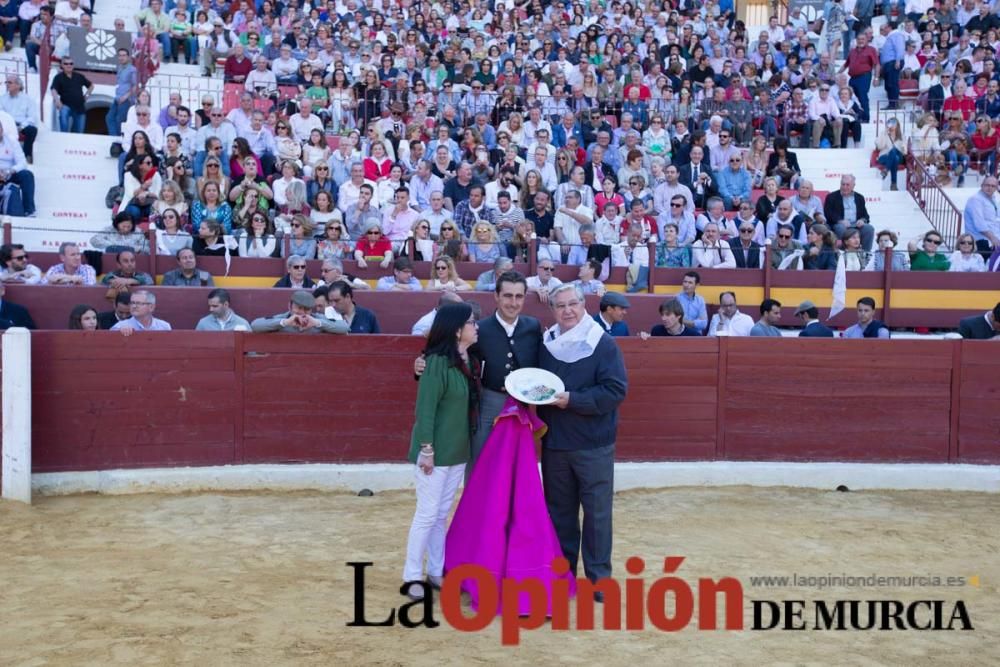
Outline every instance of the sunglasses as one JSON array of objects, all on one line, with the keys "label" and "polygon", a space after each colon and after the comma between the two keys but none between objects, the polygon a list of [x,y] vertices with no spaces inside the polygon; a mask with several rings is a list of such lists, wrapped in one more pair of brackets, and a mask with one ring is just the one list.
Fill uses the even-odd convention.
[{"label": "sunglasses", "polygon": [[779,233],[778,238],[785,239],[791,239],[791,234],[780,234]]},{"label": "sunglasses", "polygon": [[934,239],[926,238],[924,243],[931,243],[937,245],[941,243],[941,239]]},{"label": "sunglasses", "polygon": [[302,227],[301,223],[292,223],[290,226],[293,228],[300,228]]},{"label": "sunglasses", "polygon": [[435,267],[437,271],[438,270],[447,270],[449,267],[446,265],[440,265]]},{"label": "sunglasses", "polygon": [[26,260],[30,257],[29,256],[28,254],[25,254],[17,256],[12,256],[11,259],[14,260]]},{"label": "sunglasses", "polygon": [[540,266],[539,268],[544,271],[550,272],[554,271],[554,267],[550,266]]},{"label": "sunglasses", "polygon": [[306,265],[294,265],[290,268],[298,270],[302,270],[306,269]]},{"label": "sunglasses", "polygon": [[739,159],[731,159],[728,161],[732,164],[738,164],[742,161]]},{"label": "sunglasses", "polygon": [[754,232],[754,228],[740,228],[739,231],[741,233],[745,233],[749,234]]},{"label": "sunglasses", "polygon": [[373,236],[377,236],[381,235],[381,232],[377,231],[370,231],[365,234],[367,235]]},{"label": "sunglasses", "polygon": [[960,241],[959,240],[958,245],[973,245],[973,242],[971,241]]},{"label": "sunglasses", "polygon": [[684,207],[684,203],[671,203],[671,208],[682,208]]}]

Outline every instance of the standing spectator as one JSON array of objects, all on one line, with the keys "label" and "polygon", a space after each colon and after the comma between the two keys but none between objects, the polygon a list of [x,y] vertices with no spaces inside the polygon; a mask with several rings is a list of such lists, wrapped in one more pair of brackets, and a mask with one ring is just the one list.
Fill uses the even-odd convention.
[{"label": "standing spectator", "polygon": [[862,110],[861,123],[870,123],[870,116],[869,95],[873,78],[877,79],[880,62],[880,57],[878,51],[868,43],[868,34],[861,31],[857,36],[854,48],[850,50],[841,72],[846,70],[850,78],[849,83],[850,87],[860,101]]},{"label": "standing spectator", "polygon": [[5,111],[13,117],[19,133],[25,135],[22,147],[28,164],[33,164],[33,145],[38,133],[38,105],[23,93],[23,86],[18,76],[13,74],[8,74],[6,78],[6,85],[7,93],[0,97],[0,110]]},{"label": "standing spectator", "polygon": [[977,249],[985,256],[989,256],[993,249],[1000,247],[1000,216],[996,202],[994,198],[998,187],[998,179],[993,176],[988,176],[983,180],[980,190],[969,199],[964,210],[964,224],[965,232],[972,235],[975,240]]},{"label": "standing spectator", "polygon": [[83,75],[74,70],[74,64],[69,57],[64,57],[60,64],[60,71],[53,79],[51,87],[55,104],[59,119],[59,127],[61,132],[83,133],[86,119],[86,100],[93,93],[94,84]]},{"label": "standing spectator", "polygon": [[[606,292],[601,298],[599,306],[600,310],[599,314],[593,316],[594,321],[607,333],[613,337],[629,337],[630,333],[625,321],[625,317],[630,306],[629,302],[623,295],[616,292]],[[638,91],[634,87],[632,91]]]},{"label": "standing spectator", "polygon": [[107,130],[109,135],[114,138],[120,137],[122,125],[126,119],[128,111],[135,102],[139,87],[138,72],[132,63],[128,49],[122,48],[117,51],[118,65],[114,95],[106,117]]},{"label": "standing spectator", "polygon": [[903,67],[903,61],[906,56],[905,43],[905,37],[895,24],[886,22],[880,29],[885,41],[880,51],[880,72],[883,79],[888,100],[889,110],[898,108],[900,90],[899,85],[900,74]]}]

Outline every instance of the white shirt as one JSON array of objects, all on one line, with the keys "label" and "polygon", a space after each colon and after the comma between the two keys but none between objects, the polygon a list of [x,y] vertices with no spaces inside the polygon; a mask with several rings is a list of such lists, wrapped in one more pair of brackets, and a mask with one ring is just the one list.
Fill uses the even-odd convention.
[{"label": "white shirt", "polygon": [[301,113],[296,113],[289,118],[289,122],[294,136],[298,141],[303,142],[308,141],[310,134],[313,129],[317,129],[323,132],[323,126],[322,122],[316,115],[311,113],[308,117],[303,118]]},{"label": "white shirt", "polygon": [[728,244],[723,244],[719,241],[712,245],[706,245],[704,239],[696,241],[693,245],[693,257],[695,266],[706,268],[736,268],[735,258]]},{"label": "white shirt", "polygon": [[434,322],[437,310],[433,309],[418,320],[413,326],[411,330],[411,335],[426,336]]},{"label": "white shirt", "polygon": [[529,291],[535,291],[546,290],[550,291],[562,285],[562,281],[554,276],[550,277],[545,285],[541,284],[541,280],[537,275],[526,278],[527,287]]},{"label": "white shirt", "polygon": [[731,319],[723,319],[721,313],[716,313],[712,318],[709,325],[707,335],[710,336],[719,336],[718,330],[720,323],[724,323],[723,330],[723,335],[748,337],[751,330],[755,323],[751,317],[738,311],[737,311]]},{"label": "white shirt", "polygon": [[[571,216],[560,211],[555,214],[553,224],[554,228],[562,230],[565,243],[571,245],[581,245],[579,230],[581,223]],[[594,213],[587,207],[580,205],[575,209],[575,213],[589,217],[592,222]]]},{"label": "white shirt", "polygon": [[626,267],[635,264],[639,266],[649,266],[649,253],[648,246],[642,243],[637,244],[632,250],[631,262],[628,257],[629,247],[627,242],[623,242],[612,246],[611,253],[612,266],[619,267]]}]

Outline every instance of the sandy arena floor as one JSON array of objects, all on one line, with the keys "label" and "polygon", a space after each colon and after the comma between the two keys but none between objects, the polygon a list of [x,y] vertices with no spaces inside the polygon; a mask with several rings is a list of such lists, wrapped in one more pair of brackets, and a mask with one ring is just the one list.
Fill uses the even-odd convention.
[{"label": "sandy arena floor", "polygon": [[[367,606],[370,619],[384,618],[389,608],[406,602],[398,593],[401,561],[413,505],[411,492],[384,493],[371,498],[319,493],[41,497],[33,507],[0,503],[0,662],[4,665],[298,665],[589,664],[821,665],[995,665],[1000,657],[1000,520],[994,495],[938,492],[837,492],[731,487],[624,492],[615,499],[615,569],[622,576],[627,556],[644,556],[652,581],[665,554],[686,556],[679,574],[692,584],[700,577],[736,576],[743,582],[748,622],[752,599],[923,599],[964,600],[976,630],[970,632],[698,631],[693,624],[679,633],[606,631],[557,633],[547,627],[524,633],[519,648],[501,647],[498,621],[481,633],[467,634],[450,629],[346,628],[353,611],[353,572],[344,562],[374,560],[368,579]],[[749,576],[792,574],[980,576],[979,585],[948,588],[831,589],[751,587]]]}]

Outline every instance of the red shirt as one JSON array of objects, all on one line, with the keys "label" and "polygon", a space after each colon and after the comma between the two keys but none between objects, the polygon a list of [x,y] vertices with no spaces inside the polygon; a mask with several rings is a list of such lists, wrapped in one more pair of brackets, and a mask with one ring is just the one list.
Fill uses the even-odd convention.
[{"label": "red shirt", "polygon": [[879,58],[878,51],[873,47],[869,45],[862,49],[856,47],[850,50],[847,60],[848,73],[851,78],[872,72],[879,63]]},{"label": "red shirt", "polygon": [[253,67],[252,59],[244,57],[241,61],[237,62],[235,56],[230,56],[226,58],[224,69],[224,77],[226,81],[231,81],[236,76],[241,76],[245,79]]},{"label": "red shirt", "polygon": [[367,236],[361,240],[357,242],[355,249],[361,251],[367,260],[382,260],[386,252],[392,252],[391,242],[383,235],[374,244],[368,240]]},{"label": "red shirt", "polygon": [[943,112],[960,111],[965,121],[971,120],[975,113],[975,101],[971,98],[966,96],[960,97],[953,96],[944,101],[943,108]]},{"label": "red shirt", "polygon": [[366,179],[374,182],[389,176],[393,162],[386,157],[379,163],[375,157],[368,157],[363,160],[364,174]]},{"label": "red shirt", "polygon": [[1000,134],[993,132],[992,134],[986,135],[976,132],[971,135],[972,143],[978,151],[991,151],[996,149],[998,144],[998,138],[1000,138]]}]

